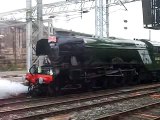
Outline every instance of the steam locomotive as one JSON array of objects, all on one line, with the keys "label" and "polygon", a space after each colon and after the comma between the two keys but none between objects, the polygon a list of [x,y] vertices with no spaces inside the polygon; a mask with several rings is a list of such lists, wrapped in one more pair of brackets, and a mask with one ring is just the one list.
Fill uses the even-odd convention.
[{"label": "steam locomotive", "polygon": [[106,38],[100,39],[96,38],[68,36],[57,36],[50,40],[46,39],[42,39],[37,42],[36,49],[36,55],[44,58],[42,66],[34,65],[30,68],[29,73],[27,73],[25,78],[28,82],[28,86],[29,93],[39,94],[44,93],[49,95],[58,94],[65,90],[72,89],[70,90],[79,89],[86,90],[100,88],[108,88],[112,86],[118,86],[131,85],[156,81],[160,80],[160,43],[141,39],[142,40],[132,40],[110,37],[112,38]]}]

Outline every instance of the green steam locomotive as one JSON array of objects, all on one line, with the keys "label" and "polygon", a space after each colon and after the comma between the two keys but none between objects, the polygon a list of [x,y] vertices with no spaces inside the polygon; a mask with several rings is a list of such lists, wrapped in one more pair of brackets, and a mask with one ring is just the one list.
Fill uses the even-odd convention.
[{"label": "green steam locomotive", "polygon": [[146,83],[160,80],[160,43],[151,41],[143,40],[132,40],[117,38],[105,38],[101,39],[85,37],[65,36],[57,36],[50,40],[46,39],[42,39],[37,42],[36,51],[36,55],[44,58],[43,61],[44,62],[42,66],[38,66],[34,65],[31,67],[30,72],[26,74],[26,79],[29,84],[29,92],[32,93],[58,94],[59,94],[63,91],[73,89],[80,89],[84,90],[102,88],[107,88],[115,86],[133,85],[141,83]]}]

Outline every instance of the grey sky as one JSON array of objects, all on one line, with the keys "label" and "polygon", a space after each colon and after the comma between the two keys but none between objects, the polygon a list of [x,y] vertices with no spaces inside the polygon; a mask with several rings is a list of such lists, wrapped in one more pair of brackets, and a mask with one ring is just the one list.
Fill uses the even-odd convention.
[{"label": "grey sky", "polygon": [[0,9],[0,13],[9,11],[17,9],[24,8],[25,6],[25,0],[1,0]]},{"label": "grey sky", "polygon": [[[24,8],[26,7],[26,0],[1,0],[0,9],[0,13],[14,10]],[[65,0],[43,0],[43,3],[45,3],[43,4],[56,2],[63,1]],[[35,1],[37,0],[32,0],[33,4],[34,5],[35,5]]]}]

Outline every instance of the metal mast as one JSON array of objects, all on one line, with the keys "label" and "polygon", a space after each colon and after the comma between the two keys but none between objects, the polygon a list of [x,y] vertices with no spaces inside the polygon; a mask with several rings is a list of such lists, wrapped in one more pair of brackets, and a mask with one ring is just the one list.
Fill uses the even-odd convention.
[{"label": "metal mast", "polygon": [[37,16],[38,30],[38,40],[39,40],[43,38],[43,16],[42,13],[43,15],[42,11],[43,7],[42,6],[42,0],[37,0]]},{"label": "metal mast", "polygon": [[109,14],[109,9],[108,0],[104,1],[105,0],[95,0],[95,36],[99,38],[108,37],[109,37],[109,18],[108,20]]},{"label": "metal mast", "polygon": [[98,37],[102,38],[103,36],[103,0],[95,0],[95,36]]},{"label": "metal mast", "polygon": [[109,4],[108,0],[106,0],[106,37],[109,37]]},{"label": "metal mast", "polygon": [[[38,30],[38,40],[35,41],[37,41],[43,38],[43,10],[42,12],[43,9],[42,4],[42,0],[37,0],[37,16]],[[41,66],[43,65],[43,62],[45,58],[44,56],[39,56],[38,61],[38,65]]]},{"label": "metal mast", "polygon": [[26,16],[26,23],[27,21],[26,30],[26,45],[27,51],[26,60],[27,64],[26,62],[27,68],[28,71],[31,66],[32,62],[32,8],[31,10],[32,6],[31,0],[26,0],[26,11],[27,9]]}]

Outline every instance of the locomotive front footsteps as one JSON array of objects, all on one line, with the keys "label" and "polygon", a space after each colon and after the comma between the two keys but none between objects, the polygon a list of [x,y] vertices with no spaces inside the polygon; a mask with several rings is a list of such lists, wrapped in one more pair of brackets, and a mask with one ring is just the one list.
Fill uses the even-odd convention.
[{"label": "locomotive front footsteps", "polygon": [[77,89],[88,90],[98,88],[103,88],[103,89],[111,87],[116,86],[132,85],[142,83],[146,83],[160,80],[160,43],[151,41],[143,40],[132,40],[116,38],[106,38],[102,39],[92,38],[80,38],[72,36],[56,36],[55,40],[42,39],[37,42],[36,51],[36,55],[43,61],[43,65],[33,65],[30,70],[30,73],[26,73],[26,80],[28,81],[29,91],[32,95],[43,94],[53,95],[60,94],[62,90],[64,91],[68,89]]}]

